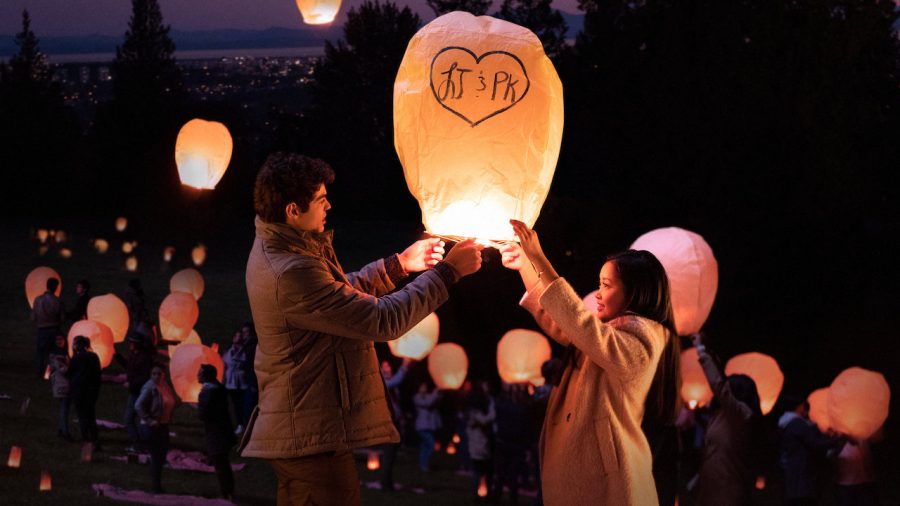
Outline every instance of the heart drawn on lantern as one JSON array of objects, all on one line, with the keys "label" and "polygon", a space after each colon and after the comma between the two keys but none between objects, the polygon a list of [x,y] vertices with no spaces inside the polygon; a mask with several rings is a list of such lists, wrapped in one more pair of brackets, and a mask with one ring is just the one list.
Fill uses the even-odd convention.
[{"label": "heart drawn on lantern", "polygon": [[431,66],[430,83],[433,95],[441,106],[474,127],[488,119],[508,110],[523,100],[530,87],[530,81],[522,61],[515,54],[498,50],[485,52],[479,56],[467,48],[456,46],[442,48],[433,58]]}]

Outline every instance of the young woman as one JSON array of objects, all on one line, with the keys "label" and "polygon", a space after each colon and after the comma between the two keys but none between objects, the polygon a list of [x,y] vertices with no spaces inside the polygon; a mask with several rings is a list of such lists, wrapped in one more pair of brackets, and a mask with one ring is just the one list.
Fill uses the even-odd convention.
[{"label": "young woman", "polygon": [[161,482],[161,472],[166,460],[169,444],[169,425],[176,402],[175,395],[166,380],[166,374],[164,368],[160,365],[156,365],[152,368],[150,379],[145,383],[135,404],[135,408],[140,420],[140,430],[142,438],[150,453],[150,468],[153,493],[163,493]]},{"label": "young woman", "polygon": [[609,257],[600,270],[597,312],[593,314],[584,309],[581,299],[564,279],[560,278],[542,251],[537,234],[520,221],[510,220],[522,245],[509,245],[502,250],[504,266],[519,271],[528,292],[521,302],[551,337],[567,348],[562,375],[549,400],[541,441],[541,469],[544,501],[548,505],[658,505],[652,470],[651,452],[641,427],[644,416],[664,420],[674,418],[677,406],[679,342],[675,333],[667,278],[663,267],[653,255],[644,251],[628,251]]}]

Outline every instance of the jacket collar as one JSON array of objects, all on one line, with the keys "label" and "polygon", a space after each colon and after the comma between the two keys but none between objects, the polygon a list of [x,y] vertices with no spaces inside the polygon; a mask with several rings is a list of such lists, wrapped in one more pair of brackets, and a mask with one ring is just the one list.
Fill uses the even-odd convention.
[{"label": "jacket collar", "polygon": [[332,246],[333,230],[327,230],[323,232],[299,231],[284,223],[267,223],[258,216],[255,218],[256,236],[262,240],[267,241],[297,253],[310,253],[318,255],[322,255],[325,249]]}]

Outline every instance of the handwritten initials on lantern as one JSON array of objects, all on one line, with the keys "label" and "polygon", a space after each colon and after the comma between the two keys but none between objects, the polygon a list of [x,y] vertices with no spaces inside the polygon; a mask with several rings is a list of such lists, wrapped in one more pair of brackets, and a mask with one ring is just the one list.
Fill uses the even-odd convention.
[{"label": "handwritten initials on lantern", "polygon": [[430,84],[435,98],[441,106],[474,127],[486,120],[509,109],[524,99],[530,87],[530,81],[522,61],[514,54],[504,51],[489,51],[478,56],[467,48],[452,46],[440,50],[433,59],[431,66]]}]

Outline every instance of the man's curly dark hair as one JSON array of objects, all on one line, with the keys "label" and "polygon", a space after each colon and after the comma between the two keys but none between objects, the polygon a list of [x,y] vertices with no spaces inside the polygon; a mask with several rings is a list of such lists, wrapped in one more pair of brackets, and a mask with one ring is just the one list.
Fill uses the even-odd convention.
[{"label": "man's curly dark hair", "polygon": [[302,212],[307,212],[312,199],[321,184],[331,184],[335,176],[333,169],[324,161],[295,153],[278,152],[270,154],[257,175],[254,191],[254,207],[258,216],[267,223],[286,222],[285,207],[293,201],[299,206]]}]

